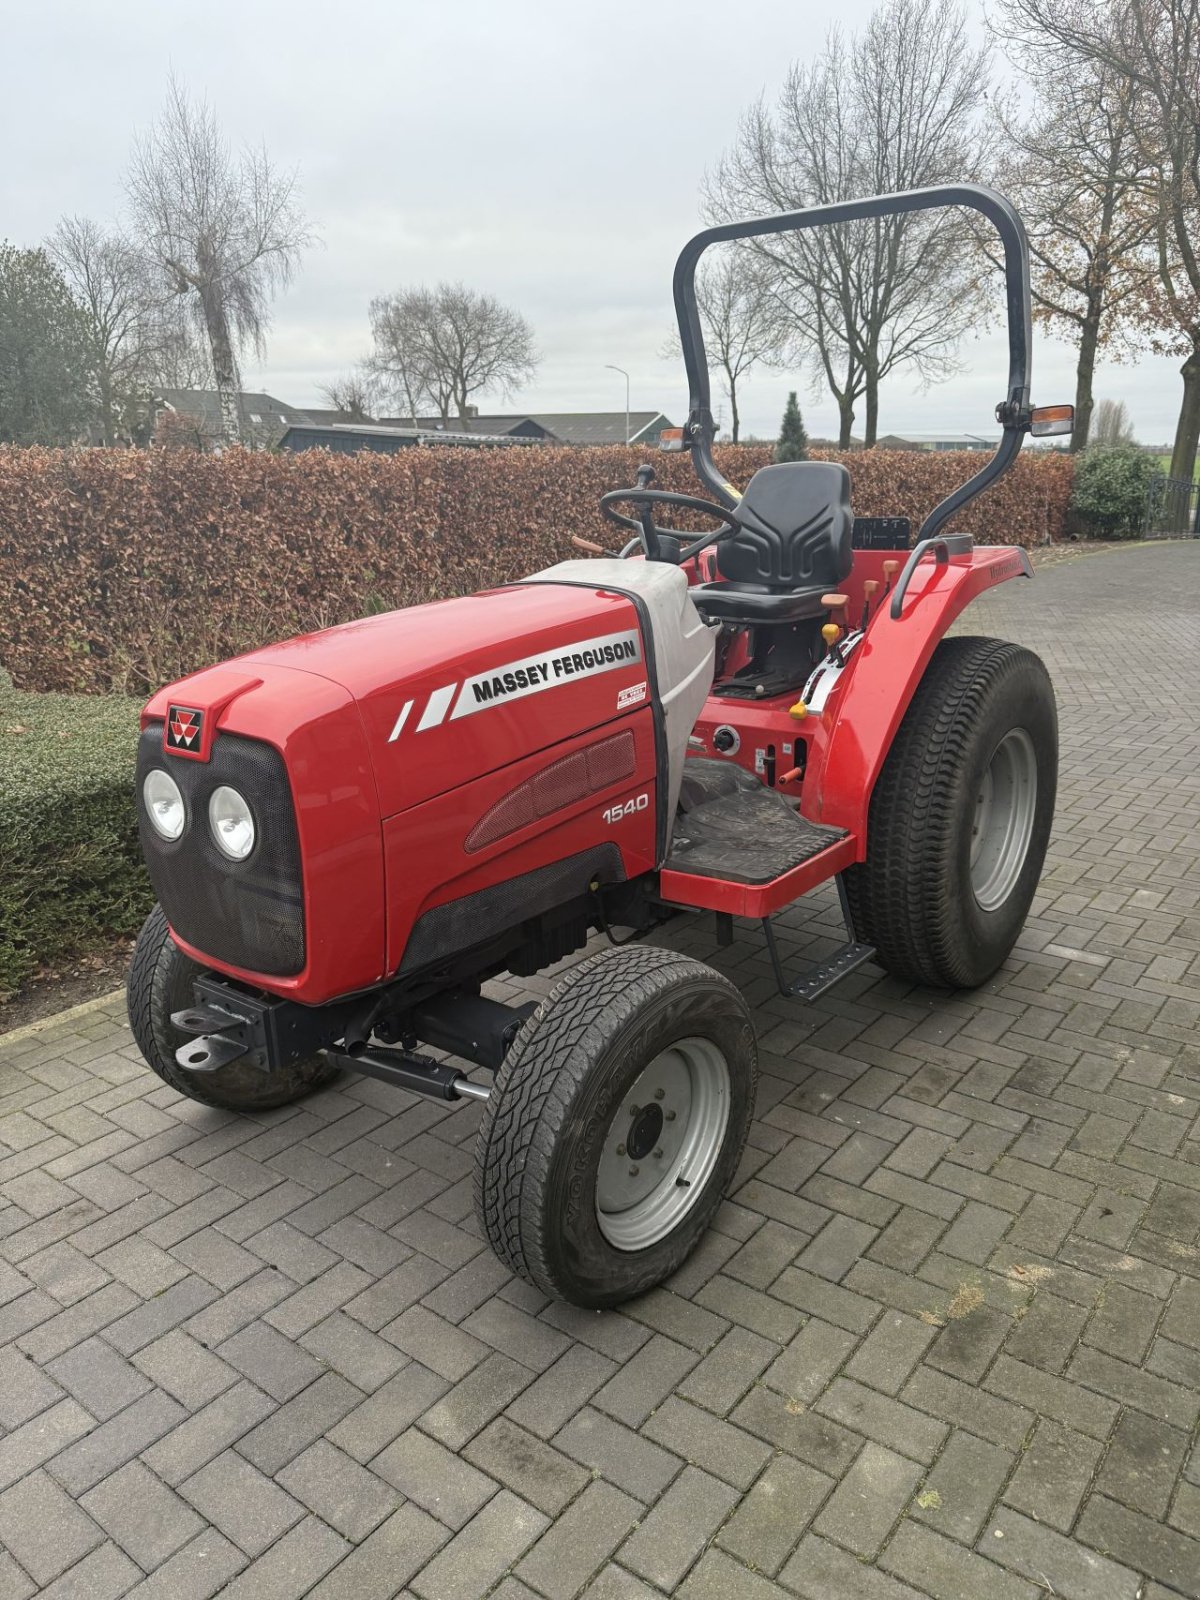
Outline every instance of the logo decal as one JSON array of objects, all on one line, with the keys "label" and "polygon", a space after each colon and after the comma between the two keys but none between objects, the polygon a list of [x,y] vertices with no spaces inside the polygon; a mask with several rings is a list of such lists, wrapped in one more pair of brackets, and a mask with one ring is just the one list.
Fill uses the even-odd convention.
[{"label": "logo decal", "polygon": [[203,719],[203,713],[199,709],[170,705],[168,712],[164,742],[166,748],[195,753],[199,750]]},{"label": "logo decal", "polygon": [[[510,662],[465,680],[440,686],[430,692],[414,728],[417,733],[478,712],[585,677],[641,662],[642,657],[640,635],[635,629],[580,641],[549,654]],[[408,724],[415,703],[409,699],[401,706],[387,742],[397,741]],[[646,683],[626,691],[630,696],[628,705],[646,697]]]}]

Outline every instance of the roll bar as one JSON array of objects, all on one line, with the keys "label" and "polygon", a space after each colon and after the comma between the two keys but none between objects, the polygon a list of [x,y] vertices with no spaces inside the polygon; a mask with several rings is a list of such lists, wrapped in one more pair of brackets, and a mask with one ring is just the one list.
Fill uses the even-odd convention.
[{"label": "roll bar", "polygon": [[832,204],[712,227],[694,236],[681,251],[674,270],[673,294],[690,394],[688,420],[683,433],[698,477],[722,504],[733,507],[740,496],[718,471],[711,455],[714,433],[708,365],[695,291],[695,271],[701,255],[713,244],[802,230],[866,218],[961,206],[978,211],[994,224],[1003,246],[1006,293],[1009,364],[1007,397],[996,409],[1003,431],[999,448],[985,466],[932,510],[920,530],[920,540],[932,538],[950,517],[1000,476],[1016,458],[1030,425],[1031,301],[1028,242],[1023,223],[1010,201],[998,191],[976,184],[953,184]]}]

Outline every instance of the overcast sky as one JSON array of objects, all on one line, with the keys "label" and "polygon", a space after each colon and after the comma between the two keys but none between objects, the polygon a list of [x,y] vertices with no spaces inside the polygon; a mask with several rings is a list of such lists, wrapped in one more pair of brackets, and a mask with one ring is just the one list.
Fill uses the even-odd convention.
[{"label": "overcast sky", "polygon": [[[625,383],[605,362],[630,369],[633,407],[659,408],[681,422],[687,405],[681,367],[658,354],[672,325],[670,278],[675,254],[696,227],[699,180],[733,138],[740,110],[764,92],[773,96],[790,61],[814,51],[833,20],[852,27],[870,14],[869,0],[669,0],[419,0],[287,0],[209,0],[194,8],[105,0],[0,0],[0,235],[21,246],[39,243],[65,212],[115,220],[123,204],[122,175],[133,133],[154,121],[172,69],[194,94],[207,96],[232,141],[264,141],[277,161],[297,167],[305,206],[323,241],[307,255],[295,283],[276,303],[265,364],[246,364],[244,381],[298,405],[318,403],[318,385],[349,369],[368,347],[367,305],[373,295],[425,280],[461,279],[518,307],[534,326],[543,360],[511,410],[620,409]],[[982,330],[963,350],[967,371],[922,395],[900,374],[883,391],[881,429],[988,431],[1004,386],[1004,355],[998,331]],[[1096,394],[1126,399],[1140,440],[1165,442],[1173,433],[1180,385],[1176,362],[1147,358],[1135,367],[1101,367]],[[794,374],[767,370],[746,387],[743,429],[774,436]],[[1072,351],[1039,334],[1035,349],[1034,396],[1041,404],[1074,398]],[[809,432],[836,431],[833,404],[801,393]]]}]

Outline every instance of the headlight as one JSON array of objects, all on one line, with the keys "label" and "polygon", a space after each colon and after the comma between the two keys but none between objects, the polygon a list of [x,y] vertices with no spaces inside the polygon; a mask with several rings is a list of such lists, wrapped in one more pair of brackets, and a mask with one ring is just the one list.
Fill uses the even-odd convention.
[{"label": "headlight", "polygon": [[177,840],[182,834],[186,821],[186,811],[181,791],[173,778],[164,770],[156,768],[148,772],[143,784],[143,799],[148,819],[159,836],[169,841]]},{"label": "headlight", "polygon": [[215,843],[225,856],[234,861],[243,861],[254,848],[256,837],[254,817],[246,800],[236,789],[223,785],[213,791],[208,807],[210,826]]}]

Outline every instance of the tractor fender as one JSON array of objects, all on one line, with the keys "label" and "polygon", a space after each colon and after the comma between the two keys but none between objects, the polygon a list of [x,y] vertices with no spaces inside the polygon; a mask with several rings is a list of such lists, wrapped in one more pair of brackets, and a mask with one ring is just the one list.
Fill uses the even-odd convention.
[{"label": "tractor fender", "polygon": [[801,812],[812,821],[847,828],[858,841],[860,860],[865,856],[868,813],[872,792],[897,731],[934,650],[955,618],[982,592],[1009,578],[1034,576],[1025,550],[1005,546],[977,548],[941,563],[925,562],[916,568],[904,597],[900,617],[892,617],[890,603],[881,602],[841,682],[832,695],[810,740]]}]

